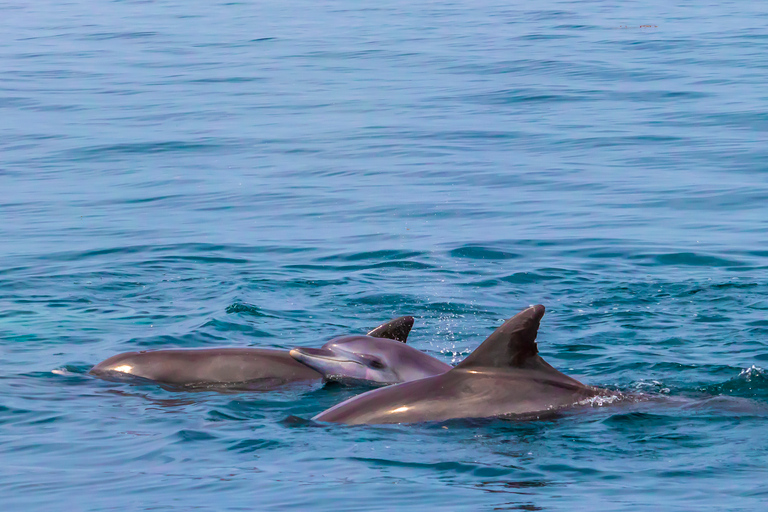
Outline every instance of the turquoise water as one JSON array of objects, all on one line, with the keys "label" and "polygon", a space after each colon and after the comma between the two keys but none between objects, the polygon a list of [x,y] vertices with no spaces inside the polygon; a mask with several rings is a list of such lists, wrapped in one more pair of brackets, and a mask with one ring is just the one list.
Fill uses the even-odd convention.
[{"label": "turquoise water", "polygon": [[[0,493],[3,510],[123,511],[357,510],[760,510],[768,497],[768,162],[768,10],[761,2],[455,1],[363,3],[350,0],[234,3],[195,1],[0,1]],[[353,388],[309,386],[262,393],[182,393],[96,380],[85,374],[92,365],[120,351],[169,347],[318,346],[333,336],[365,331],[394,316],[415,315],[412,345],[448,362],[458,362],[506,318],[535,302],[548,306],[539,337],[541,354],[554,366],[587,383],[651,396],[640,403],[609,404],[534,422],[476,421],[378,427],[315,425],[307,419],[361,390]]]}]

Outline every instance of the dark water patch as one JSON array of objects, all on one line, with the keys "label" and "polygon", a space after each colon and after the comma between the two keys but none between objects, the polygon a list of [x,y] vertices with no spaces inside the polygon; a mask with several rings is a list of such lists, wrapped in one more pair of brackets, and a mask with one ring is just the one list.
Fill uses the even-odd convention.
[{"label": "dark water patch", "polygon": [[630,259],[639,260],[639,265],[651,265],[690,266],[713,267],[738,267],[744,264],[740,261],[706,254],[687,252],[680,253],[651,254],[631,256]]},{"label": "dark water patch", "polygon": [[744,290],[754,288],[762,285],[757,283],[751,282],[729,282],[727,283],[717,283],[712,285],[711,288],[713,290],[723,291],[736,290]]},{"label": "dark water patch", "polygon": [[214,264],[242,264],[249,263],[249,259],[220,256],[207,256],[197,255],[193,256],[189,255],[169,255],[160,258],[152,259],[141,262],[141,265],[146,266],[158,265],[162,266],[170,263],[179,262],[207,263]]},{"label": "dark water patch", "polygon": [[585,476],[594,477],[603,474],[603,471],[593,467],[581,466],[573,464],[559,464],[549,464],[541,465],[540,470],[559,475],[562,477],[577,478]]},{"label": "dark water patch", "polygon": [[88,40],[103,41],[113,39],[137,39],[152,38],[160,35],[156,32],[112,32],[110,33],[94,33],[82,36],[83,39]]},{"label": "dark water patch", "polygon": [[208,412],[206,418],[208,421],[219,422],[244,421],[250,419],[249,417],[245,417],[241,415],[230,414],[217,410],[213,410]]},{"label": "dark water patch", "polygon": [[342,286],[348,283],[351,280],[348,276],[336,279],[312,279],[296,278],[285,281],[285,285],[294,288],[303,288],[316,289],[326,287]]},{"label": "dark water patch", "polygon": [[80,261],[84,259],[97,258],[104,256],[119,255],[124,255],[139,254],[153,250],[153,246],[142,245],[137,246],[125,246],[74,252],[61,252],[44,255],[44,259],[63,262],[74,261]]},{"label": "dark water patch", "polygon": [[410,462],[399,460],[392,460],[376,458],[363,458],[353,457],[352,459],[374,467],[385,468],[394,468],[424,470],[431,473],[450,474],[468,474],[478,477],[497,477],[510,475],[515,473],[516,469],[488,467],[476,464],[460,462],[444,462],[432,463]]},{"label": "dark water patch", "polygon": [[59,422],[65,415],[50,415],[45,417],[38,417],[32,420],[28,420],[22,423],[34,427],[40,427],[51,424]]},{"label": "dark water patch", "polygon": [[642,102],[648,102],[655,103],[667,101],[674,101],[676,102],[688,100],[699,100],[711,95],[701,91],[672,91],[666,90],[662,91],[656,90],[647,90],[645,91],[624,92],[618,91],[609,92],[608,96],[613,99],[619,101]]},{"label": "dark water patch", "polygon": [[323,428],[324,425],[302,417],[293,415],[289,415],[289,416],[279,422],[282,427],[289,428]]},{"label": "dark water patch", "polygon": [[708,191],[683,193],[680,197],[667,197],[662,200],[649,200],[643,202],[643,206],[667,208],[678,211],[691,210],[712,211],[713,209],[746,210],[759,209],[759,204],[768,200],[768,192],[745,189],[713,192]]},{"label": "dark water patch", "polygon": [[661,341],[660,345],[668,347],[674,347],[690,345],[693,340],[685,338],[677,337],[670,337],[672,338],[667,338]]},{"label": "dark water patch", "polygon": [[553,30],[572,30],[583,31],[594,30],[600,27],[595,25],[583,24],[579,24],[576,23],[572,24],[567,24],[557,25],[552,27]]},{"label": "dark water patch", "polygon": [[531,271],[525,272],[519,272],[499,278],[498,281],[500,282],[512,284],[532,284],[547,281],[559,280],[566,276],[572,276],[576,274],[574,272],[562,269],[541,269],[535,272]]},{"label": "dark water patch", "polygon": [[449,256],[455,258],[460,258],[486,260],[505,260],[521,258],[522,254],[513,253],[480,246],[470,246],[472,245],[450,250]]},{"label": "dark water patch", "polygon": [[279,448],[283,446],[279,441],[264,439],[248,439],[246,440],[241,440],[230,444],[227,449],[229,451],[236,451],[240,453],[247,453],[260,452],[266,450],[271,450]]},{"label": "dark water patch", "polygon": [[651,425],[655,425],[661,420],[666,420],[667,416],[645,412],[629,412],[625,413],[621,413],[613,414],[601,422],[608,425],[615,425],[620,426],[628,424],[638,424],[643,423]]},{"label": "dark water patch", "polygon": [[549,40],[568,39],[579,37],[578,36],[566,34],[556,34],[551,33],[547,34],[530,34],[522,36],[516,39],[523,41],[536,41],[541,40],[545,41]]},{"label": "dark water patch", "polygon": [[[514,481],[501,480],[497,481],[489,481],[476,484],[475,487],[484,491],[494,493],[506,493],[527,495],[532,494],[529,490],[539,488],[548,487],[554,485],[562,485],[562,484],[545,480],[524,480]],[[530,505],[520,505],[512,509],[529,510],[542,510],[544,509]]]},{"label": "dark water patch", "polygon": [[217,319],[210,319],[201,326],[201,329],[212,329],[217,332],[221,332],[225,333],[230,332],[241,332],[257,338],[265,338],[274,336],[271,333],[258,329],[251,325],[244,324]]},{"label": "dark water patch", "polygon": [[365,270],[373,270],[393,268],[396,269],[425,270],[434,268],[434,265],[421,262],[405,260],[407,261],[387,261],[365,265],[333,265],[295,264],[287,265],[283,268],[310,271],[325,270],[339,272],[353,272]]},{"label": "dark water patch", "polygon": [[233,76],[234,77],[210,78],[198,79],[189,81],[189,83],[213,84],[224,83],[245,83],[261,81],[266,79],[262,77],[245,77],[241,76],[237,77]]},{"label": "dark water patch", "polygon": [[568,11],[559,9],[543,8],[544,9],[530,11],[525,13],[526,18],[532,20],[539,21],[562,20],[574,19],[580,17],[576,11]]},{"label": "dark water patch", "polygon": [[371,306],[392,305],[398,305],[412,307],[421,306],[415,298],[408,295],[393,293],[388,293],[386,294],[366,294],[351,301],[351,304],[358,304]]},{"label": "dark water patch", "polygon": [[178,442],[183,443],[201,441],[205,441],[216,440],[217,437],[207,432],[191,430],[181,430],[173,435],[178,438]]},{"label": "dark water patch", "polygon": [[158,202],[162,203],[168,201],[173,202],[183,197],[183,196],[176,194],[174,195],[166,195],[151,197],[132,198],[124,200],[125,204],[141,204]]},{"label": "dark water patch", "polygon": [[[129,258],[141,265],[154,265],[163,262],[167,257],[169,261],[197,261],[205,263],[248,263],[250,255],[269,254],[289,254],[305,252],[312,249],[308,248],[277,246],[257,246],[208,244],[194,243],[185,243],[173,245],[133,245],[99,248],[83,251],[50,252],[39,257],[42,261],[67,262],[78,262],[86,260],[106,260],[106,257],[121,258]],[[105,275],[119,276],[127,274],[104,268]],[[35,270],[39,272],[39,267],[16,267],[20,270]],[[146,255],[142,258],[136,258],[137,255]]]},{"label": "dark water patch", "polygon": [[376,261],[407,260],[423,256],[425,253],[410,251],[384,250],[379,251],[331,255],[318,258],[317,261],[360,261],[369,260]]},{"label": "dark water patch", "polygon": [[[123,349],[130,347],[173,348],[186,348],[203,347],[210,344],[220,345],[226,338],[207,331],[195,331],[197,332],[177,335],[161,334],[132,338],[120,344]],[[247,327],[241,326],[247,330]]]},{"label": "dark water patch", "polygon": [[683,138],[675,136],[645,135],[625,136],[605,135],[607,136],[585,137],[571,137],[557,141],[556,144],[565,149],[583,150],[590,149],[595,150],[599,149],[616,148],[645,147],[649,145],[664,145],[671,146],[684,142]]},{"label": "dark water patch", "polygon": [[24,97],[16,97],[6,96],[1,98],[0,99],[0,108],[28,107],[36,104],[29,99]]},{"label": "dark water patch", "polygon": [[729,317],[722,315],[696,315],[694,321],[704,323],[717,323],[730,322],[732,319]]},{"label": "dark water patch", "polygon": [[10,319],[16,317],[21,317],[40,314],[39,312],[31,310],[7,310],[0,313],[0,319],[6,319],[6,318]]},{"label": "dark water patch", "polygon": [[0,404],[0,425],[12,425],[21,422],[27,422],[32,417],[38,415],[37,411],[33,411],[33,410],[7,406]]},{"label": "dark water patch", "polygon": [[409,139],[420,140],[449,141],[472,141],[478,143],[485,141],[512,139],[518,138],[527,135],[523,132],[496,131],[480,130],[456,130],[452,131],[444,131],[412,132],[405,134]]},{"label": "dark water patch", "polygon": [[189,141],[164,141],[161,142],[127,143],[72,149],[67,152],[67,159],[83,162],[94,161],[100,161],[104,162],[129,157],[133,155],[144,155],[162,153],[194,154],[220,151],[229,144],[223,141],[215,142]]},{"label": "dark water patch", "polygon": [[255,305],[239,302],[237,302],[227,306],[226,310],[225,310],[227,314],[244,314],[248,316],[259,317],[273,317],[273,315],[265,312],[262,309]]},{"label": "dark water patch", "polygon": [[531,89],[517,89],[515,90],[507,90],[484,94],[473,98],[474,101],[482,104],[493,105],[541,104],[566,103],[570,103],[588,101],[592,99],[588,96],[583,94],[547,94],[541,90]]}]

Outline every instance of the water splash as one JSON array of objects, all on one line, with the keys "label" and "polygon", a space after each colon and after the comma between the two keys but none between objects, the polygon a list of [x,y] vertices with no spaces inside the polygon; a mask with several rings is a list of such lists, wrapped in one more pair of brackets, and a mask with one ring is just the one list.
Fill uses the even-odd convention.
[{"label": "water splash", "polygon": [[764,369],[753,365],[741,371],[738,377],[748,382],[752,382],[753,379],[765,379],[766,377]]},{"label": "water splash", "polygon": [[620,393],[610,395],[601,395],[595,396],[576,402],[577,405],[584,405],[594,407],[602,407],[608,405],[613,404],[626,399],[626,396]]},{"label": "water splash", "polygon": [[670,394],[670,388],[665,386],[661,381],[655,380],[646,381],[642,380],[635,383],[634,388],[638,391],[648,392],[650,391],[662,394]]}]

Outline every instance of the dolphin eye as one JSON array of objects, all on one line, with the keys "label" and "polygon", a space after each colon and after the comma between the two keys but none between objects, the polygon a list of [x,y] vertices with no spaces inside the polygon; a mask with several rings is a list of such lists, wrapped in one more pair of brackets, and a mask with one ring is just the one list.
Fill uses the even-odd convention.
[{"label": "dolphin eye", "polygon": [[384,364],[379,361],[374,359],[375,360],[371,360],[370,365],[371,367],[376,369],[380,369],[384,368]]}]

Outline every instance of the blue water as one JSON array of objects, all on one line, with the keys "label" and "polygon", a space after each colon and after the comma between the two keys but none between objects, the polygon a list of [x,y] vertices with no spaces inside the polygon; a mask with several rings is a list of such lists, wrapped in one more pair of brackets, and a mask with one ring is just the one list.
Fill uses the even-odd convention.
[{"label": "blue water", "polygon": [[[762,2],[646,1],[443,2],[272,1],[232,3],[193,0],[29,2],[0,0],[0,497],[4,511],[446,510],[760,510],[768,498],[768,78],[768,9]],[[317,385],[262,393],[183,393],[97,380],[86,374],[92,365],[118,352],[153,348],[318,346],[335,335],[363,332],[392,317],[411,313],[418,319],[410,343],[448,362],[458,362],[506,318],[535,302],[548,306],[539,337],[541,354],[554,366],[587,383],[653,397],[639,403],[604,404],[539,422],[483,421],[377,427],[318,425],[305,420],[361,390]]]}]

